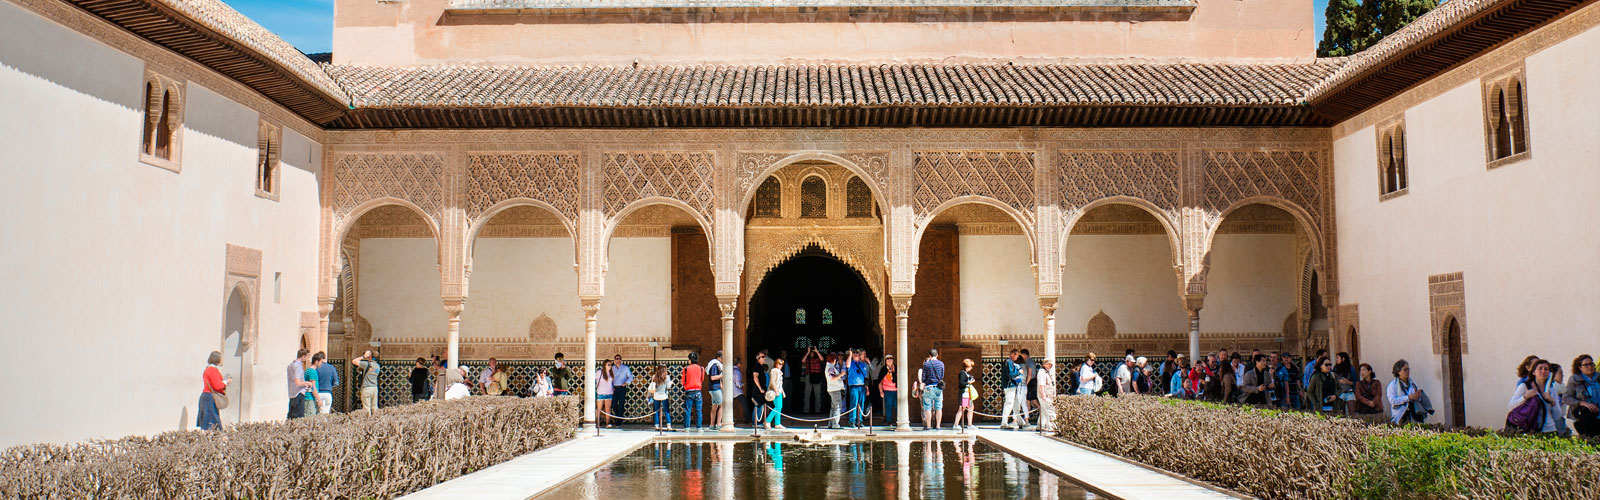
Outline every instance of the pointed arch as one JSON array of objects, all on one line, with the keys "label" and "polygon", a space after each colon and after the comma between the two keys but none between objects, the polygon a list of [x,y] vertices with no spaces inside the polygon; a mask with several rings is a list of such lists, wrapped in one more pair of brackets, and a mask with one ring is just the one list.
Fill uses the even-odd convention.
[{"label": "pointed arch", "polygon": [[1062,226],[1057,251],[1059,265],[1065,267],[1067,245],[1072,231],[1083,217],[1094,210],[1105,206],[1117,204],[1131,206],[1142,210],[1152,216],[1161,226],[1168,240],[1170,256],[1175,268],[1182,268],[1181,247],[1176,226],[1173,220],[1154,203],[1141,198],[1118,195],[1099,199],[1080,207],[1075,214],[1070,215]]},{"label": "pointed arch", "polygon": [[626,205],[607,221],[603,236],[603,244],[600,255],[609,255],[610,245],[616,230],[627,217],[637,210],[654,205],[668,205],[682,210],[697,222],[702,230],[711,248],[716,248],[713,235],[712,224],[685,202],[673,198],[661,196],[655,196],[637,200]]},{"label": "pointed arch", "polygon": [[1038,244],[1032,221],[1016,209],[992,197],[976,195],[968,195],[953,198],[942,203],[935,207],[919,219],[913,232],[910,248],[912,252],[911,261],[916,263],[920,256],[920,243],[925,232],[932,221],[945,211],[955,206],[970,203],[974,203],[991,206],[1005,213],[1013,219],[1020,227],[1029,244],[1030,258],[1030,264],[1037,265],[1038,259]]},{"label": "pointed arch", "polygon": [[[1236,201],[1218,214],[1213,222],[1209,223],[1202,246],[1203,268],[1197,276],[1205,276],[1209,271],[1209,256],[1218,230],[1229,215],[1240,208],[1252,205],[1266,205],[1283,210],[1295,220],[1299,229],[1306,235],[1315,272],[1326,277],[1326,269],[1322,234],[1308,211],[1296,204],[1283,198],[1268,196],[1253,196]],[[1323,279],[1320,283],[1322,290],[1318,291],[1326,296],[1329,292],[1328,284],[1331,280]]]},{"label": "pointed arch", "polygon": [[827,152],[811,151],[809,152],[798,152],[772,162],[754,175],[755,183],[739,196],[738,213],[742,214],[747,212],[758,188],[761,180],[765,179],[787,166],[806,161],[817,161],[830,163],[843,167],[863,179],[872,179],[867,185],[873,194],[873,198],[881,213],[889,214],[888,199],[885,186],[879,185],[874,176],[859,164],[838,154]]},{"label": "pointed arch", "polygon": [[525,206],[538,208],[550,214],[562,225],[573,245],[574,265],[578,249],[577,234],[574,222],[562,215],[558,209],[549,203],[531,198],[523,197],[516,197],[499,202],[485,210],[478,218],[469,222],[468,231],[463,254],[466,269],[470,270],[473,262],[473,254],[479,235],[486,224],[502,213],[513,208]]}]

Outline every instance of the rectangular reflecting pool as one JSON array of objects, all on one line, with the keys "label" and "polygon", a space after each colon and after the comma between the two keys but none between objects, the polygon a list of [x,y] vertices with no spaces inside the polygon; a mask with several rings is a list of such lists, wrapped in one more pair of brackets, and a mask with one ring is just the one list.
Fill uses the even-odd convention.
[{"label": "rectangular reflecting pool", "polygon": [[540,500],[569,499],[619,500],[720,499],[1014,499],[1018,498],[1063,499],[1098,498],[1076,484],[994,447],[968,440],[929,440],[925,441],[862,441],[822,444],[741,441],[705,442],[656,442],[562,484],[535,498]]}]

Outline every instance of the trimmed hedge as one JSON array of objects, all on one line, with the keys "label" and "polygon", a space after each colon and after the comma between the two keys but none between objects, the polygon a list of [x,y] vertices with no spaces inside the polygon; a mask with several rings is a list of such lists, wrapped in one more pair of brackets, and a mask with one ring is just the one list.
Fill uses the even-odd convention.
[{"label": "trimmed hedge", "polygon": [[572,438],[579,420],[581,400],[572,396],[528,399],[479,397],[385,408],[371,414],[361,412],[311,417],[287,422],[249,423],[217,432],[175,431],[154,436],[66,445],[37,444],[14,447],[0,453],[0,498],[103,498],[176,499],[201,498],[391,498],[409,493]]},{"label": "trimmed hedge", "polygon": [[1139,396],[1115,398],[1066,396],[1056,398],[1058,435],[1064,439],[1266,499],[1600,498],[1600,451],[1593,443],[1570,439],[1466,434],[1431,430],[1417,426],[1395,427],[1315,414]]}]

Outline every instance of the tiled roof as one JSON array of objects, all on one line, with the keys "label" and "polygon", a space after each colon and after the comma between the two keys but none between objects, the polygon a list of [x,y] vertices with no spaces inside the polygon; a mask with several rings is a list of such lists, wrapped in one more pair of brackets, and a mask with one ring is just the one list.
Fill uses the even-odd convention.
[{"label": "tiled roof", "polygon": [[451,0],[447,6],[451,10],[563,10],[632,9],[793,9],[844,8],[848,9],[869,8],[1107,8],[1126,9],[1153,8],[1193,8],[1196,4],[1195,0]]},{"label": "tiled roof", "polygon": [[355,108],[476,107],[767,107],[908,106],[1230,106],[1289,106],[1302,104],[1306,90],[1341,67],[1345,59],[1323,59],[1312,62],[1261,64],[1146,63],[1129,62],[1066,64],[860,64],[745,66],[704,65],[616,67],[447,66],[401,68],[329,65],[324,68],[351,94]]}]

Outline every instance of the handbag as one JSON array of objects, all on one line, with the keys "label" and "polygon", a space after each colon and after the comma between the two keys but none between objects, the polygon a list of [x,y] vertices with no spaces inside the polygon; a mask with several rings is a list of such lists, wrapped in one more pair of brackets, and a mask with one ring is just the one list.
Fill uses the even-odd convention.
[{"label": "handbag", "polygon": [[767,401],[772,401],[776,399],[778,395],[776,391],[770,389],[764,393],[764,396]]},{"label": "handbag", "polygon": [[222,410],[227,408],[229,404],[228,398],[225,394],[212,392],[214,404],[217,410]]},{"label": "handbag", "polygon": [[1543,397],[1533,397],[1526,400],[1510,411],[1506,418],[1506,429],[1524,432],[1539,432],[1543,428],[1545,407]]}]

